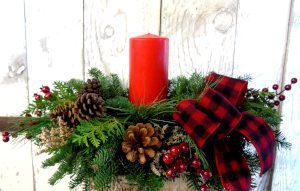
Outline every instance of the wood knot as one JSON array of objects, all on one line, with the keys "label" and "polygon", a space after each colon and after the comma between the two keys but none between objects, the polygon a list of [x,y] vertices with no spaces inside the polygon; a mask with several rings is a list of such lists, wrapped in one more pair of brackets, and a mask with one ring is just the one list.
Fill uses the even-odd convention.
[{"label": "wood knot", "polygon": [[231,12],[225,9],[220,9],[222,10],[219,10],[214,19],[213,22],[214,25],[216,30],[222,33],[226,33],[232,26],[233,22],[233,16]]}]

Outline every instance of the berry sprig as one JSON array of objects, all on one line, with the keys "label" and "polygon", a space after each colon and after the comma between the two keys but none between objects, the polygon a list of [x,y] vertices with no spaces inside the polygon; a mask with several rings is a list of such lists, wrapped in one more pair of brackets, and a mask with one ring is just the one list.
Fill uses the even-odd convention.
[{"label": "berry sprig", "polygon": [[[284,94],[282,94],[286,91],[290,91],[292,89],[292,85],[297,83],[297,78],[292,78],[290,84],[286,84],[283,89],[279,91],[279,86],[278,84],[274,84],[272,87],[273,90],[275,90],[275,94],[273,93],[269,93],[268,97],[269,105],[270,107],[279,106],[281,102],[283,102],[286,98]],[[261,91],[266,92],[268,92],[268,90],[269,89],[265,88]]]},{"label": "berry sprig", "polygon": [[2,134],[2,138],[3,142],[8,142],[10,140],[9,135],[10,137],[10,133],[6,131],[3,131]]},{"label": "berry sprig", "polygon": [[49,86],[43,86],[39,89],[44,93],[44,98],[47,99],[48,99],[52,96],[52,92],[50,90]]},{"label": "berry sprig", "polygon": [[36,115],[39,117],[41,117],[43,114],[43,107],[40,105],[45,105],[43,104],[45,100],[49,100],[52,96],[53,95],[51,91],[50,90],[49,86],[45,86],[43,85],[40,89],[43,95],[42,95],[38,93],[34,93],[33,98],[34,96],[35,102],[35,107],[36,109],[34,113]]},{"label": "berry sprig", "polygon": [[182,142],[178,145],[175,145],[171,146],[169,150],[164,154],[162,158],[163,162],[166,166],[166,170],[165,172],[167,177],[170,178],[174,178],[178,176],[179,174],[184,173],[189,171],[202,178],[202,179],[204,183],[201,185],[199,185],[201,191],[205,191],[208,190],[206,183],[212,176],[212,174],[210,170],[202,168],[201,162],[196,153],[192,154],[192,156],[190,156],[189,150],[189,146],[186,142]]}]

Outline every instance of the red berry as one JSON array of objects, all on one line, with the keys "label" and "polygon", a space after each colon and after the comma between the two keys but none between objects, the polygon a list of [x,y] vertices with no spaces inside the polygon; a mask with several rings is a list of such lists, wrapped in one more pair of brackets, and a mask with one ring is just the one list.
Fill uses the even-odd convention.
[{"label": "red berry", "polygon": [[293,84],[297,83],[297,78],[292,78],[291,81],[292,85]]},{"label": "red berry", "polygon": [[42,117],[42,112],[43,111],[39,110],[35,112],[36,115],[40,117],[41,115]]},{"label": "red berry", "polygon": [[180,150],[185,153],[189,152],[189,145],[185,142],[181,142],[179,145]]},{"label": "red berry", "polygon": [[167,169],[166,172],[166,176],[170,178],[173,178],[175,174],[173,170],[174,169],[169,168],[171,169]]},{"label": "red berry", "polygon": [[8,142],[9,140],[9,136],[3,136],[2,140],[4,141],[2,142]]},{"label": "red berry", "polygon": [[183,164],[183,160],[182,159],[178,159],[175,161],[175,165],[180,166],[178,165]]},{"label": "red berry", "polygon": [[194,153],[193,153],[192,157],[195,159],[199,159],[199,158],[196,152]]},{"label": "red berry", "polygon": [[175,164],[172,168],[174,173],[180,172],[180,166],[179,168],[180,165]]},{"label": "red berry", "polygon": [[163,162],[168,165],[172,164],[174,160],[173,156],[169,153],[166,153],[163,157]]},{"label": "red berry", "polygon": [[275,102],[274,100],[274,104],[275,106],[279,106],[280,105],[280,101],[276,100]]},{"label": "red berry", "polygon": [[274,99],[275,96],[273,94],[269,94],[271,95],[268,95],[269,100],[270,99]]},{"label": "red berry", "polygon": [[188,166],[186,164],[183,164],[179,165],[179,168],[180,172],[184,172],[187,171]]},{"label": "red berry", "polygon": [[191,163],[191,166],[196,169],[198,169],[201,165],[201,164],[200,160],[196,159],[193,159]]},{"label": "red berry", "polygon": [[9,132],[5,131],[3,131],[2,134],[3,137],[8,136],[9,136]]},{"label": "red berry", "polygon": [[274,84],[272,88],[275,90],[276,90],[280,87],[276,84]]},{"label": "red berry", "polygon": [[44,97],[45,99],[49,99],[52,95],[52,93],[51,92],[47,92]]},{"label": "red berry", "polygon": [[43,86],[40,88],[43,93],[47,93],[50,92],[50,88],[47,86]]},{"label": "red berry", "polygon": [[285,85],[284,89],[285,87],[285,91],[286,89],[287,91],[291,90],[291,86],[292,85],[289,84]]},{"label": "red berry", "polygon": [[181,152],[179,147],[177,146],[172,146],[170,149],[170,154],[175,157],[179,155],[180,153]]},{"label": "red berry", "polygon": [[285,100],[285,96],[281,94],[279,97],[280,102],[281,101],[284,101]]},{"label": "red berry", "polygon": [[189,164],[190,163],[190,159],[188,157],[184,157],[183,155],[182,159],[182,163]]},{"label": "red berry", "polygon": [[37,94],[34,95],[36,101],[41,99],[41,95]]},{"label": "red berry", "polygon": [[208,186],[205,184],[204,184],[200,186],[200,191],[208,191]]},{"label": "red berry", "polygon": [[203,169],[199,168],[197,168],[195,172],[196,175],[198,176],[202,176],[203,173]]},{"label": "red berry", "polygon": [[202,176],[205,181],[212,177],[212,174],[210,170],[206,169],[207,170],[203,170],[201,176],[202,174]]}]

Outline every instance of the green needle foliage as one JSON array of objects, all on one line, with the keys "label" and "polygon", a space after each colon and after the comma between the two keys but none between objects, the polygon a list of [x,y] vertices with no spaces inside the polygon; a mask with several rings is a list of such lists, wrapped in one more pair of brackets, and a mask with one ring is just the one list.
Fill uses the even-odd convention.
[{"label": "green needle foliage", "polygon": [[148,171],[141,167],[141,166],[133,164],[129,164],[125,169],[126,178],[130,184],[137,186],[138,190],[141,191],[159,191],[163,186],[163,184],[165,180],[163,177],[159,176],[157,176],[151,172]]},{"label": "green needle foliage", "polygon": [[100,150],[96,153],[96,156],[93,161],[92,164],[95,170],[95,174],[93,178],[95,187],[96,189],[101,190],[106,189],[104,188],[109,188],[111,184],[111,182],[113,182],[117,175],[120,164],[115,160],[116,151],[116,146],[104,145],[106,146],[102,146]]},{"label": "green needle foliage", "polygon": [[53,85],[53,89],[51,91],[51,97],[47,99],[42,96],[41,95],[41,99],[37,100],[35,100],[31,103],[29,105],[26,110],[23,111],[23,115],[30,114],[35,115],[37,111],[40,111],[44,114],[49,111],[55,109],[56,107],[60,105],[64,105],[66,103],[75,101],[77,98],[77,94],[83,84],[83,80],[78,80],[72,79],[66,82],[56,81],[55,81]]},{"label": "green needle foliage", "polygon": [[[159,191],[167,179],[163,176],[158,176],[151,171],[150,165],[151,159],[142,165],[128,161],[122,147],[122,143],[126,129],[130,125],[134,125],[138,123],[152,123],[158,133],[164,125],[168,125],[169,129],[165,131],[163,142],[173,135],[172,127],[178,125],[173,119],[172,115],[176,110],[176,106],[182,99],[192,99],[197,100],[201,99],[201,95],[207,87],[214,87],[217,82],[205,82],[205,76],[199,73],[194,73],[189,77],[180,76],[169,81],[168,100],[158,101],[148,105],[133,105],[128,98],[128,89],[124,87],[119,77],[114,74],[106,75],[96,68],[91,68],[89,72],[90,76],[98,80],[100,85],[100,96],[104,99],[106,111],[103,117],[90,120],[79,120],[79,124],[73,130],[65,145],[50,149],[50,157],[43,162],[43,168],[58,166],[57,170],[48,181],[52,186],[69,174],[71,178],[69,185],[70,189],[76,189],[80,187],[86,191],[109,189],[120,176],[125,177],[129,184],[141,191]],[[65,104],[75,102],[78,98],[78,93],[84,84],[81,80],[72,80],[65,82],[55,81],[51,90],[52,96],[46,100],[43,96],[38,100],[34,100],[22,114],[34,114],[41,111],[41,117],[27,117],[22,122],[22,128],[17,129],[17,135],[25,135],[32,138],[35,143],[42,143],[37,136],[41,133],[43,128],[55,128],[59,127],[57,120],[49,118],[48,113]],[[257,96],[251,98],[246,97],[243,104],[237,108],[241,111],[246,111],[266,120],[274,130],[278,147],[287,149],[291,146],[277,128],[282,120],[278,112],[269,106],[268,93],[249,88],[251,93],[258,92]],[[213,144],[208,144],[201,150],[190,136],[182,129],[175,132],[181,135],[173,144],[183,142],[188,143],[190,150],[190,157],[195,151],[204,169],[209,169],[215,174],[207,183],[211,189],[221,190],[222,186],[216,170],[214,161]],[[241,153],[245,156],[254,175],[259,169],[259,161],[256,153],[250,151],[250,144],[242,135],[232,133],[227,138],[239,148]],[[205,181],[193,172],[184,172],[183,176],[192,189],[197,190]],[[170,145],[163,144],[158,153],[163,153],[169,149]],[[169,168],[160,159],[159,164],[163,169]],[[68,110],[69,114],[76,113],[77,108],[73,107],[74,111]],[[87,100],[85,104],[90,105],[91,100]],[[240,77],[249,80],[249,76]],[[87,106],[82,104],[82,108]]]},{"label": "green needle foliage", "polygon": [[113,98],[119,96],[128,96],[128,91],[122,84],[119,78],[116,74],[112,74],[107,76],[102,73],[99,69],[95,68],[91,68],[89,71],[89,75],[94,78],[98,79],[102,87],[102,96],[105,100],[111,98]]},{"label": "green needle foliage", "polygon": [[87,121],[81,121],[79,125],[77,127],[72,137],[73,143],[75,143],[81,146],[81,145],[85,144],[86,147],[90,147],[90,145],[91,145],[97,148],[101,145],[106,143],[107,141],[114,140],[123,136],[124,130],[124,128],[122,124],[115,118],[112,118],[108,119],[95,120]]},{"label": "green needle foliage", "polygon": [[199,93],[203,92],[203,91],[205,87],[205,78],[202,74],[198,73],[194,73],[188,78],[189,77],[180,76],[176,78],[169,81],[169,89],[168,98],[180,101],[181,100],[190,98],[190,99],[194,98],[194,99],[198,97]]}]

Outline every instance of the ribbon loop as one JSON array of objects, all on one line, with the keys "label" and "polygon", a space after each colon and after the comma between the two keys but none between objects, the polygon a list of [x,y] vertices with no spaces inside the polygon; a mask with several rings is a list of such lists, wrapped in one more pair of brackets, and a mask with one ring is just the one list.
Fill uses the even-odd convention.
[{"label": "ribbon loop", "polygon": [[198,103],[194,100],[184,100],[179,103],[176,108],[179,112],[174,112],[173,117],[185,130],[193,139],[201,149],[210,138],[209,142],[213,144],[214,149],[216,166],[222,183],[224,188],[231,191],[238,190],[250,190],[251,178],[248,166],[245,159],[240,152],[236,150],[236,146],[232,145],[228,140],[227,136],[232,136],[240,134],[247,138],[254,146],[257,151],[260,160],[261,170],[260,175],[270,169],[273,163],[275,152],[275,139],[274,134],[271,128],[263,119],[245,112],[241,113],[236,106],[242,103],[247,87],[247,82],[242,80],[232,78],[212,73],[206,78],[206,82],[214,85],[214,89],[210,88],[206,89]]},{"label": "ribbon loop", "polygon": [[199,107],[205,111],[209,116],[213,116],[215,120],[221,123],[222,123],[222,128],[219,128],[217,135],[218,139],[220,139],[224,138],[234,129],[241,119],[242,115],[241,114],[234,105],[232,105],[230,101],[216,91],[210,88],[207,88],[202,97],[198,103]]},{"label": "ribbon loop", "polygon": [[[175,108],[179,111],[173,113],[173,117],[185,130],[195,141],[200,148],[204,148],[203,147],[208,138],[219,128],[220,124],[212,119],[207,115],[203,112],[197,109],[196,106],[196,101],[194,100],[182,100]],[[204,123],[205,125],[207,127],[204,127]]]},{"label": "ribbon loop", "polygon": [[258,154],[260,162],[261,169],[260,170],[260,176],[272,167],[273,161],[275,157],[275,137],[271,127],[261,118],[250,114],[245,112],[243,112],[243,117],[241,121],[235,130],[237,131],[246,137],[254,146]]},{"label": "ribbon loop", "polygon": [[243,102],[245,93],[246,93],[247,89],[247,81],[232,78],[225,76],[220,75],[215,73],[212,73],[206,77],[206,83],[211,84],[212,84],[215,90],[219,92],[225,97],[234,105],[239,105]]}]

